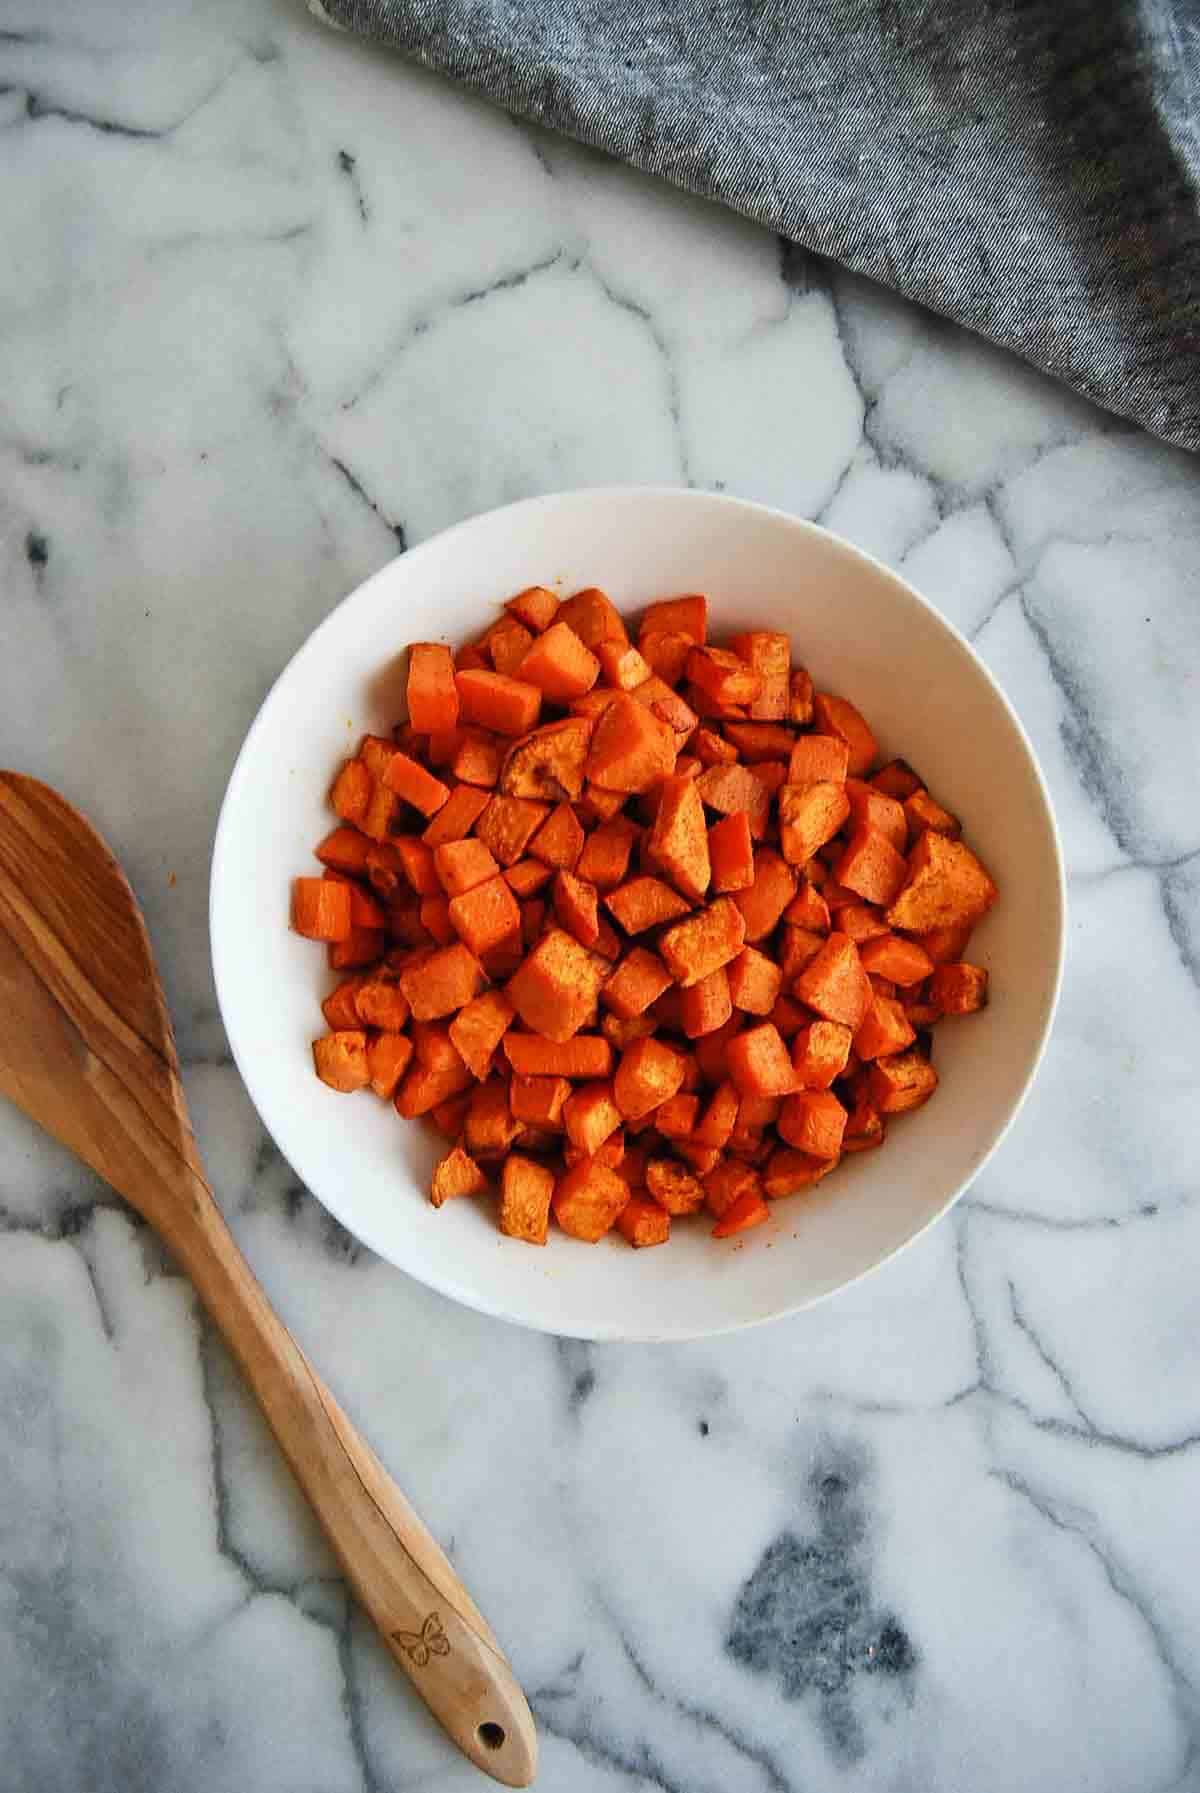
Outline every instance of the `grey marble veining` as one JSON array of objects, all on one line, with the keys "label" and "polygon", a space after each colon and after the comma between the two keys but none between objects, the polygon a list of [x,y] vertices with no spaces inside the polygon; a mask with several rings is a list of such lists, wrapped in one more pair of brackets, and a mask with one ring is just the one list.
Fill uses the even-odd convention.
[{"label": "grey marble veining", "polygon": [[[1200,1786],[1200,1300],[1200,1074],[1200,469],[961,334],[741,224],[556,142],[311,22],[289,0],[0,4],[0,759],[55,782],[96,817],[129,868],[148,915],[176,1016],[197,1129],[223,1209],[274,1301],[446,1544],[535,1698],[547,1789],[709,1793],[1184,1793]],[[371,1257],[322,1212],[266,1138],[230,1064],[211,989],[205,915],[211,830],[236,747],[277,669],[334,602],[392,555],[473,510],[538,490],[623,479],[695,482],[813,515],[906,572],[969,634],[1012,696],[1048,770],[1070,864],[1071,944],[1064,1003],[1042,1076],[1014,1132],[954,1216],[864,1286],[800,1319],[705,1346],[597,1348],[532,1337],[446,1304]],[[373,1642],[196,1304],[147,1233],[78,1166],[5,1108],[0,1127],[0,1789],[141,1793],[361,1793],[477,1785]]]}]

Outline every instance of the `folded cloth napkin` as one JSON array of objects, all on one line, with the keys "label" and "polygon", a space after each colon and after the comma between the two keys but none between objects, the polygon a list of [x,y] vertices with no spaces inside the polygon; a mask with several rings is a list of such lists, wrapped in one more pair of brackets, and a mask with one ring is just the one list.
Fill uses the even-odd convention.
[{"label": "folded cloth napkin", "polygon": [[803,246],[867,275],[1002,344],[1113,411],[1186,448],[1200,449],[1200,7],[1195,0],[691,0],[309,0],[329,22],[375,38],[487,95],[508,109],[730,207]]}]

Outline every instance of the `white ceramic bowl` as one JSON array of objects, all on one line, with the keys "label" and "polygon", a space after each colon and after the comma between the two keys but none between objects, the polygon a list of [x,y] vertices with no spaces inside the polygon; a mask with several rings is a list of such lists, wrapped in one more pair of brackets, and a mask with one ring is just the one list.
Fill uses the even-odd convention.
[{"label": "white ceramic bowl", "polygon": [[[211,890],[212,949],[220,1006],[237,1066],[265,1123],[299,1176],[337,1218],[374,1251],[432,1287],[480,1310],[548,1331],[599,1339],[675,1339],[730,1330],[804,1308],[881,1264],[944,1213],[997,1146],[1021,1103],[1043,1052],[1058,993],[1065,933],[1061,855],[1046,789],[1026,736],[1004,696],[963,638],[899,577],[821,529],[754,504],[675,489],[592,489],[530,500],[466,521],[392,562],[339,605],[292,659],[261,707],[231,776],[216,835]],[[709,595],[712,637],[750,626],[786,631],[818,685],[848,696],[867,715],[884,751],[915,763],[996,877],[1003,896],[972,940],[971,953],[991,969],[991,1005],[980,1015],[938,1028],[934,1055],[942,1083],[930,1105],[893,1125],[883,1150],[848,1159],[817,1192],[778,1201],[770,1222],[735,1241],[712,1241],[706,1225],[680,1225],[666,1249],[633,1252],[618,1235],[592,1247],[555,1232],[543,1250],[501,1236],[488,1203],[463,1200],[434,1211],[425,1194],[437,1149],[429,1128],[399,1120],[389,1103],[335,1094],[314,1079],[309,1043],[324,1027],[318,1004],[331,983],[322,952],[287,929],[290,878],[313,870],[312,847],[332,823],[325,798],[333,770],[365,729],[383,732],[404,712],[400,652],[411,639],[463,640],[479,632],[504,598],[531,584],[603,587],[627,615],[654,598],[700,589]]]}]

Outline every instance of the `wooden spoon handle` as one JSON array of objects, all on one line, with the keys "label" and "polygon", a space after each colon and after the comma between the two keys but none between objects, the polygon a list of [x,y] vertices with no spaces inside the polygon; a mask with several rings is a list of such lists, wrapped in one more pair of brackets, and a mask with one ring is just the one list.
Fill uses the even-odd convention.
[{"label": "wooden spoon handle", "polygon": [[172,1204],[171,1246],[241,1368],[299,1484],[313,1508],[347,1578],[389,1650],[456,1744],[480,1769],[509,1786],[528,1786],[537,1770],[536,1731],[526,1699],[493,1634],[441,1550],[365,1441],[361,1438],[266,1299],[201,1178],[185,1172],[189,1186]]}]

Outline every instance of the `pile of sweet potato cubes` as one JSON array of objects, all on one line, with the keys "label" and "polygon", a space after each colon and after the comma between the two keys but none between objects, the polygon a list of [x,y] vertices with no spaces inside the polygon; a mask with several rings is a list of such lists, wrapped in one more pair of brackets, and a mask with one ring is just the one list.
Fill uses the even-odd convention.
[{"label": "pile of sweet potato cubes", "polygon": [[768,1220],[771,1202],[814,1186],[847,1154],[882,1146],[890,1118],[925,1103],[937,1087],[929,1029],[986,1003],[987,973],[961,956],[998,889],[947,813],[903,760],[881,766],[870,726],[847,699],[815,691],[784,634],[751,630],[710,646],[705,597],[693,594],[650,604],[633,645],[616,607],[596,588],[566,599],[538,586],[516,595],[484,636],[457,652],[430,642],[410,648],[407,720],[388,738],[369,735],[337,775],[330,798],[340,824],[316,848],[325,874],[294,881],[292,919],[299,933],[328,943],[331,967],[345,976],[322,1005],[330,1031],[313,1044],[317,1076],[339,1092],[369,1087],[407,1119],[426,1115],[452,1144],[433,1175],[432,1202],[498,1188],[501,1231],[543,1245],[552,1215],[562,1232],[593,1243],[615,1227],[635,1246],[665,1242],[673,1219],[707,1209],[721,1238]]}]

